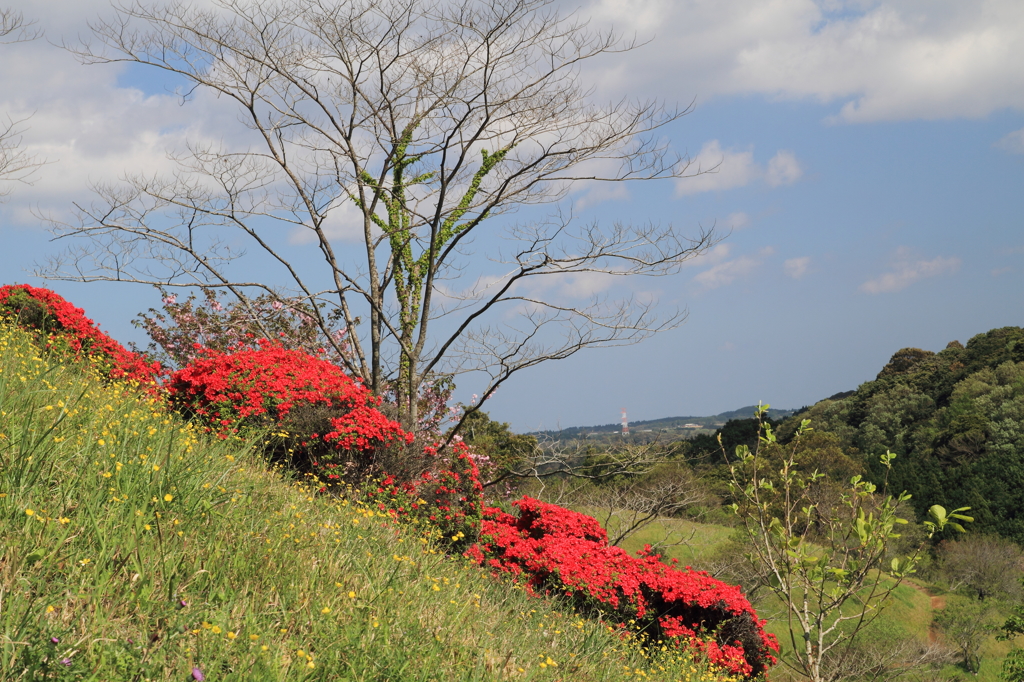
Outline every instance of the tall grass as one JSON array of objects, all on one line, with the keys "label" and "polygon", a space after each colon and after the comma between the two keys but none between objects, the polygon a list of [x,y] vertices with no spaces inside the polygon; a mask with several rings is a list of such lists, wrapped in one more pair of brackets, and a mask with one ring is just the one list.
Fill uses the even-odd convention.
[{"label": "tall grass", "polygon": [[251,441],[211,439],[126,386],[105,385],[85,368],[42,357],[23,332],[0,322],[0,679],[7,680],[575,680],[729,680],[684,653],[648,650],[603,624],[561,611],[556,604],[494,580],[462,558],[447,556],[411,527],[396,527],[388,518],[353,500],[314,495],[309,487],[267,467]]}]

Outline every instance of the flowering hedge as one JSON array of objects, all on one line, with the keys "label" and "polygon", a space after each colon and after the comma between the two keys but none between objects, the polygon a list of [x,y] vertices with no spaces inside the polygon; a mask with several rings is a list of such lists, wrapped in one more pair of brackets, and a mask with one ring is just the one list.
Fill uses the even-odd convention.
[{"label": "flowering hedge", "polygon": [[773,664],[779,647],[773,635],[767,633],[740,588],[723,583],[703,572],[666,565],[648,548],[637,557],[607,543],[607,535],[594,518],[526,497],[514,503],[519,512],[517,517],[492,507],[484,510],[479,543],[467,549],[466,555],[498,574],[505,574],[523,582],[533,591],[563,596],[584,612],[595,613],[623,624],[629,623],[656,641],[673,641],[704,653],[710,660],[734,673],[754,678]]},{"label": "flowering hedge", "polygon": [[[231,352],[243,347],[258,347],[257,339],[268,336],[291,350],[300,350],[340,366],[349,366],[357,361],[352,354],[345,327],[335,328],[336,319],[329,315],[326,319],[307,299],[266,294],[244,300],[222,300],[222,294],[212,289],[202,290],[205,302],[199,302],[194,294],[183,300],[161,288],[162,310],[151,308],[133,321],[134,325],[145,330],[153,341],[148,346],[148,353],[168,366],[183,368],[202,356],[203,349]],[[421,386],[418,401],[419,423],[415,431],[439,435],[443,424],[451,419],[448,405],[454,385],[450,376],[430,376]],[[382,393],[386,400],[395,396],[386,385]]]},{"label": "flowering hedge", "polygon": [[110,379],[134,382],[154,388],[162,373],[159,363],[148,362],[141,356],[128,350],[96,327],[93,321],[85,316],[82,309],[76,307],[51,290],[24,285],[0,285],[0,315],[13,320],[21,327],[33,329],[43,335],[47,349],[70,351],[76,359],[88,358]]}]

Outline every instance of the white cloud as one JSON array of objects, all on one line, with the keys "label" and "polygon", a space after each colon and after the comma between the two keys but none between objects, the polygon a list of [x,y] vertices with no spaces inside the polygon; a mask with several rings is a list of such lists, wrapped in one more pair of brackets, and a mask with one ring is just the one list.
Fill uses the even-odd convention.
[{"label": "white cloud", "polygon": [[580,273],[573,273],[553,278],[557,283],[559,296],[574,299],[585,299],[603,292],[612,287],[616,280],[616,276],[608,273],[592,272],[582,272]]},{"label": "white cloud", "polygon": [[[324,232],[328,239],[343,242],[361,242],[363,238],[363,215],[351,201],[344,201],[332,209],[323,225]],[[288,243],[295,245],[300,245],[313,243],[317,241],[316,234],[310,229],[296,225],[288,235]]]},{"label": "white cloud", "polygon": [[[581,211],[606,201],[628,201],[631,197],[628,183],[616,181],[586,179],[588,180],[561,181],[557,184],[563,191],[567,191],[572,200],[574,209]],[[621,161],[613,158],[596,158],[584,162],[574,168],[572,174],[579,177],[594,178],[592,177],[613,178],[618,176],[623,171]],[[547,139],[536,140],[541,144],[555,144],[555,135],[549,135]]]},{"label": "white cloud", "polygon": [[950,274],[958,270],[962,261],[956,257],[945,258],[937,257],[931,260],[914,260],[907,249],[902,248],[898,250],[892,266],[892,271],[866,281],[861,285],[860,290],[872,294],[897,292],[922,279],[943,275]]},{"label": "white cloud", "polygon": [[1024,154],[1024,127],[1022,129],[1009,133],[996,142],[994,146],[1009,152],[1017,154]]},{"label": "white cloud", "polygon": [[807,272],[811,261],[810,257],[799,257],[785,260],[783,268],[786,275],[791,278],[796,279],[802,278]]},{"label": "white cloud", "polygon": [[749,256],[742,256],[736,259],[719,264],[695,276],[694,281],[701,285],[704,289],[713,289],[730,284],[738,278],[743,277],[751,273],[759,264],[758,260]]},{"label": "white cloud", "polygon": [[762,173],[754,161],[752,150],[741,152],[730,150],[723,151],[718,140],[712,140],[703,146],[699,154],[695,157],[687,171],[688,176],[678,180],[676,184],[676,196],[693,194],[710,191],[719,191],[744,186]]},{"label": "white cloud", "polygon": [[723,262],[731,255],[733,248],[732,244],[728,243],[718,243],[712,248],[689,260],[683,263],[684,267],[704,267],[717,264]]},{"label": "white cloud", "polygon": [[651,45],[623,56],[607,74],[608,90],[655,93],[670,100],[706,99],[712,95],[757,93],[780,98],[809,98],[837,105],[835,120],[849,122],[980,117],[1002,108],[1024,109],[1024,13],[1021,0],[890,0],[817,2],[813,0],[774,0],[752,4],[746,0],[693,0],[649,2],[613,0],[595,0],[581,12],[630,36],[634,31],[641,40],[654,39]]},{"label": "white cloud", "polygon": [[[717,138],[706,143],[697,156],[692,159],[686,177],[676,180],[676,195],[680,196],[712,191],[720,191],[745,186],[756,180],[763,179],[772,187],[795,182],[802,173],[799,163],[792,152],[780,150],[769,162],[767,171],[754,160],[752,148],[745,151],[738,151],[731,149],[723,150]],[[738,216],[745,216],[745,214],[732,214]]]},{"label": "white cloud", "polygon": [[[144,173],[147,177],[170,172],[175,166],[168,158],[169,150],[183,150],[186,140],[205,145],[242,140],[249,133],[237,123],[235,110],[207,93],[199,93],[187,107],[178,106],[179,99],[167,94],[149,95],[133,87],[118,87],[118,77],[123,69],[117,66],[82,66],[69,54],[39,39],[34,42],[0,46],[4,68],[0,70],[0,118],[24,119],[22,142],[26,152],[49,163],[38,170],[33,186],[16,186],[8,208],[11,217],[31,224],[29,206],[58,219],[67,219],[72,202],[90,203],[92,182],[114,183],[127,172]],[[32,12],[26,8],[26,18],[32,18]]]},{"label": "white cloud", "polygon": [[574,189],[574,194],[579,192],[580,196],[574,203],[575,210],[583,210],[605,201],[624,201],[630,198],[629,188],[626,183],[616,182],[582,181]]},{"label": "white cloud", "polygon": [[713,289],[728,285],[753,273],[763,261],[767,257],[774,253],[774,249],[770,247],[765,247],[755,256],[746,255],[720,263],[697,275],[692,279],[705,290]]},{"label": "white cloud", "polygon": [[766,181],[770,186],[775,187],[786,185],[790,185],[797,181],[803,174],[801,166],[793,153],[787,150],[780,150],[769,162],[766,177]]},{"label": "white cloud", "polygon": [[725,220],[725,226],[733,230],[740,230],[750,225],[751,224],[751,220],[748,214],[744,212],[734,212],[727,216]]}]

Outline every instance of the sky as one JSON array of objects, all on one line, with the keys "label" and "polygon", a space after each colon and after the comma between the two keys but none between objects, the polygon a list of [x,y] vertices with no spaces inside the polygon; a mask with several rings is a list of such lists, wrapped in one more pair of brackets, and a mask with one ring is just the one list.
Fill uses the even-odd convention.
[{"label": "sky", "polygon": [[[1024,8],[1020,0],[956,1],[730,0],[604,0],[581,5],[562,3],[596,30],[612,28],[644,45],[588,66],[582,75],[593,85],[595,101],[653,98],[694,110],[660,132],[673,150],[692,159],[692,168],[716,169],[695,177],[571,193],[568,199],[583,219],[671,223],[685,235],[713,225],[724,239],[670,277],[635,282],[608,293],[655,296],[660,310],[685,309],[686,323],[637,345],[587,351],[522,373],[498,390],[484,409],[519,432],[616,422],[625,408],[631,420],[714,414],[759,402],[794,409],[870,381],[900,347],[936,350],[996,327],[1024,325]],[[61,249],[47,230],[47,219],[68,220],[75,203],[89,204],[96,184],[115,183],[126,173],[162,173],[173,169],[167,154],[193,140],[234,140],[239,135],[236,112],[217,98],[199,96],[183,104],[160,73],[123,65],[83,65],[57,45],[89,38],[89,21],[111,13],[104,2],[0,0],[35,22],[46,35],[30,43],[0,45],[0,120],[22,121],[21,148],[45,161],[29,183],[2,183],[8,195],[0,208],[0,282],[49,286],[80,307],[118,341],[146,344],[145,335],[130,323],[140,312],[160,304],[151,288],[131,284],[48,282],[33,275],[34,268]],[[557,293],[567,299],[594,293],[592,281],[569,281]],[[459,381],[456,398],[468,402],[482,387],[471,375]]]}]

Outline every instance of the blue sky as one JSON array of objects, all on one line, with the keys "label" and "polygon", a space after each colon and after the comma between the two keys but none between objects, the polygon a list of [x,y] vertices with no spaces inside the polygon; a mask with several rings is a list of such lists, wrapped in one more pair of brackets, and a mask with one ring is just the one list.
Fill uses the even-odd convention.
[{"label": "blue sky", "polygon": [[[632,284],[621,291],[656,293],[664,308],[686,307],[687,323],[639,345],[591,351],[524,373],[500,389],[486,409],[520,431],[613,422],[625,407],[631,419],[711,414],[760,401],[796,408],[871,379],[898,348],[911,346],[934,350],[994,327],[1024,324],[1024,5],[1014,0],[982,2],[812,2],[808,0],[607,2],[579,7],[595,29],[611,26],[650,42],[641,49],[587,68],[597,98],[654,97],[673,103],[696,103],[693,112],[662,131],[673,149],[718,172],[691,179],[629,186],[625,192],[570,196],[583,219],[672,222],[685,233],[714,224],[728,235],[715,249],[671,277]],[[11,193],[0,209],[0,281],[45,284],[31,275],[32,264],[57,251],[38,216],[67,216],[73,202],[90,201],[89,183],[114,181],[125,172],[168,170],[166,152],[191,139],[231,139],[237,127],[233,112],[211,97],[181,105],[166,93],[158,74],[109,66],[83,66],[51,44],[87,34],[86,20],[107,11],[104,3],[52,1],[43,15],[39,4],[20,1],[6,3],[38,21],[48,40],[0,47],[0,117],[26,118],[23,148],[48,160],[31,185],[7,184]],[[156,293],[140,285],[49,283],[121,341],[146,341],[129,322],[138,312],[159,304]],[[457,396],[464,400],[481,388],[465,376]]]}]

